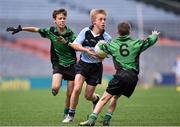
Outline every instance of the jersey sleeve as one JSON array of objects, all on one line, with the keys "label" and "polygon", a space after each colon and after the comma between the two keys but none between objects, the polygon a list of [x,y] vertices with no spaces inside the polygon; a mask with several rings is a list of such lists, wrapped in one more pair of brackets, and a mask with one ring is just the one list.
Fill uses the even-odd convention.
[{"label": "jersey sleeve", "polygon": [[47,38],[50,30],[50,28],[40,28],[38,31],[42,37]]},{"label": "jersey sleeve", "polygon": [[109,42],[102,44],[100,44],[98,45],[100,49],[104,51],[105,53],[110,54],[111,54],[111,50],[110,46],[111,48],[110,44],[111,46],[113,42],[109,41]]},{"label": "jersey sleeve", "polygon": [[145,50],[154,44],[155,44],[158,39],[158,36],[156,35],[149,35],[149,36],[146,40],[142,40],[141,42],[142,44],[141,51],[144,51]]},{"label": "jersey sleeve", "polygon": [[82,30],[81,31],[73,42],[73,44],[82,44],[85,39],[85,34],[88,29],[89,31],[89,28],[87,27]]},{"label": "jersey sleeve", "polygon": [[110,36],[106,31],[103,35],[105,41],[108,42],[112,40],[111,36]]}]

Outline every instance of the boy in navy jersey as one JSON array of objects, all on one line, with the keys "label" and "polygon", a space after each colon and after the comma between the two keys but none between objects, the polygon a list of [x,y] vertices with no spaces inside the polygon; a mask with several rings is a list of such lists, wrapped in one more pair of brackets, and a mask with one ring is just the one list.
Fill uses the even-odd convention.
[{"label": "boy in navy jersey", "polygon": [[102,40],[109,41],[111,38],[109,34],[105,32],[106,13],[105,10],[99,9],[92,9],[90,13],[92,24],[90,27],[87,27],[82,30],[74,41],[73,43],[69,44],[70,46],[76,50],[81,51],[80,61],[78,63],[76,67],[75,85],[72,93],[70,107],[68,116],[63,120],[63,123],[67,123],[73,120],[75,114],[75,110],[78,103],[80,93],[84,82],[88,83],[85,89],[85,98],[93,103],[93,107],[95,107],[95,106],[99,100],[99,96],[93,92],[95,91],[97,85],[101,83],[103,68],[102,64],[102,60],[97,57],[92,56],[96,54],[92,52],[92,51],[99,40]]}]

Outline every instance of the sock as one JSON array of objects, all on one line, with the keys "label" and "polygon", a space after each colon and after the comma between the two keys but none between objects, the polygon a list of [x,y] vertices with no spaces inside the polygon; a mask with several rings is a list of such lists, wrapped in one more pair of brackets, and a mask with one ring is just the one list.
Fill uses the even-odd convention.
[{"label": "sock", "polygon": [[59,90],[52,89],[52,93],[55,97],[57,95],[58,91]]},{"label": "sock", "polygon": [[87,120],[94,122],[95,122],[97,118],[97,114],[96,113],[92,113],[89,117],[89,119]]},{"label": "sock", "polygon": [[75,113],[75,109],[69,109],[69,113],[68,114],[73,117],[74,117]]},{"label": "sock", "polygon": [[94,101],[93,100],[93,104],[97,104],[97,103],[99,100],[100,99],[99,96],[95,96],[98,98]]},{"label": "sock", "polygon": [[64,115],[67,115],[69,111],[69,108],[65,107],[64,110]]},{"label": "sock", "polygon": [[108,114],[107,112],[105,116],[104,119],[105,120],[109,121],[112,117],[112,113],[111,112],[108,112]]}]

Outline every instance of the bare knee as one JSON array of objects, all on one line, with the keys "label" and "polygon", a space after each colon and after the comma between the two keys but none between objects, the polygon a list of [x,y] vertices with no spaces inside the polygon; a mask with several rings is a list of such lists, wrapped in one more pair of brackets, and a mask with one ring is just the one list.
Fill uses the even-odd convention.
[{"label": "bare knee", "polygon": [[106,96],[103,97],[99,100],[106,102],[110,99]]},{"label": "bare knee", "polygon": [[118,96],[114,96],[113,95],[112,100],[117,101],[119,97]]},{"label": "bare knee", "polygon": [[118,96],[114,96],[111,98],[112,102],[116,104],[118,100],[119,97]]},{"label": "bare knee", "polygon": [[80,89],[76,88],[73,89],[73,94],[78,95],[80,95],[81,91]]},{"label": "bare knee", "polygon": [[84,93],[86,94],[84,95],[87,100],[92,100],[92,98],[93,94]]}]

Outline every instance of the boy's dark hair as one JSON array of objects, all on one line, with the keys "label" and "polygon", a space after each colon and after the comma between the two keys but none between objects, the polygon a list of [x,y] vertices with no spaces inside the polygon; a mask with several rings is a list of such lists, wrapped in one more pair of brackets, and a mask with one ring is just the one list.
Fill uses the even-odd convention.
[{"label": "boy's dark hair", "polygon": [[126,21],[124,21],[118,24],[118,31],[119,35],[124,36],[125,35],[129,35],[130,33],[131,25]]},{"label": "boy's dark hair", "polygon": [[67,11],[64,9],[57,9],[59,10],[54,10],[52,16],[55,20],[56,18],[57,15],[62,13],[64,16],[67,16]]}]

